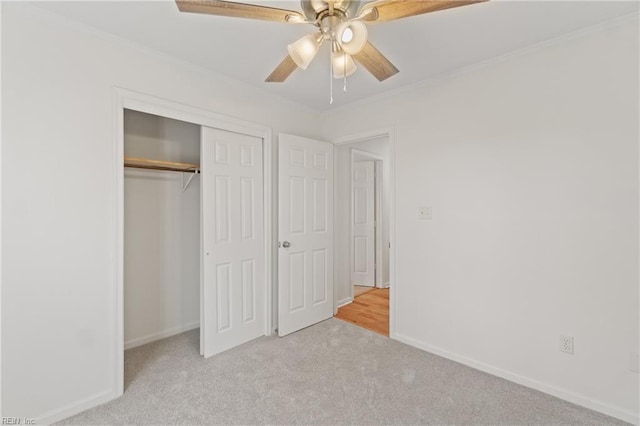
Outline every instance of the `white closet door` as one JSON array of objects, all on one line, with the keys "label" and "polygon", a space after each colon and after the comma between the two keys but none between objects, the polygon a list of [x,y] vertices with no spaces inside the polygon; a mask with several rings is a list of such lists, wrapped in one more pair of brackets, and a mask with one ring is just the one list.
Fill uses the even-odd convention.
[{"label": "white closet door", "polygon": [[263,211],[263,164],[262,139],[254,137],[202,127],[201,149],[202,217],[202,291],[201,332],[203,355],[207,357],[239,345],[264,334],[265,312],[265,296],[264,285],[265,267]]},{"label": "white closet door", "polygon": [[352,192],[351,197],[352,201],[351,248],[351,266],[351,277],[352,285],[369,286],[373,287],[375,283],[375,166],[374,161],[363,161],[353,163],[352,176]]},{"label": "white closet door", "polygon": [[331,317],[333,313],[333,144],[280,133],[279,140],[279,281],[279,302],[278,306],[279,318],[278,329],[280,337]]}]

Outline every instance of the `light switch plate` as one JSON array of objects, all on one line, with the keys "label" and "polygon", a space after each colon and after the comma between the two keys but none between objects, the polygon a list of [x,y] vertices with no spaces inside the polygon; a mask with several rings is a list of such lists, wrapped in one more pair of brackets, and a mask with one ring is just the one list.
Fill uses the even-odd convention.
[{"label": "light switch plate", "polygon": [[431,207],[419,207],[418,212],[418,218],[422,220],[431,220],[433,216]]}]

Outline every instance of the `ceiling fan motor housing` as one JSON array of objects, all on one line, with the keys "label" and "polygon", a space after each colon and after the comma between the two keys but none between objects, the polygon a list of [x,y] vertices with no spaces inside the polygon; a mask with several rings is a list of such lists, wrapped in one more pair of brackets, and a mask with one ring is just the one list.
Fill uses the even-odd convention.
[{"label": "ceiling fan motor housing", "polygon": [[[311,21],[316,21],[322,13],[329,10],[329,5],[327,1],[323,0],[301,0],[301,7],[306,18]],[[333,3],[334,10],[338,11],[347,18],[351,18],[355,17],[357,12],[359,9],[361,1],[359,0],[335,0]]]},{"label": "ceiling fan motor housing", "polygon": [[340,12],[332,16],[326,15],[321,17],[318,24],[322,33],[326,39],[334,39],[334,34],[335,28],[345,19]]}]

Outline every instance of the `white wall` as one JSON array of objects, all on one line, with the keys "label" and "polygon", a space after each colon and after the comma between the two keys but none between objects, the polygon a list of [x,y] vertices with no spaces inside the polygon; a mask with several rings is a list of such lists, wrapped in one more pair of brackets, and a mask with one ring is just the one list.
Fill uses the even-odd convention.
[{"label": "white wall", "polygon": [[340,305],[351,301],[350,274],[350,184],[350,173],[351,149],[357,149],[375,154],[383,158],[383,215],[382,226],[383,250],[382,254],[383,262],[382,267],[383,283],[389,282],[389,222],[391,202],[390,191],[389,155],[388,137],[383,137],[349,144],[337,145],[335,150],[337,171],[336,176],[337,183],[336,188],[336,215],[335,219],[336,235],[335,248],[336,252],[335,261],[336,274],[335,297]]},{"label": "white wall", "polygon": [[[125,349],[198,327],[200,318],[200,188],[199,175],[195,175],[188,187],[183,192],[183,175],[177,172],[134,169],[125,169],[124,191],[124,333]],[[127,110],[124,117],[124,152],[126,156],[200,164],[200,126],[175,120]]]},{"label": "white wall", "polygon": [[[639,61],[638,16],[517,54],[406,91],[328,113],[324,120],[327,139],[395,126],[396,227],[395,338],[632,421],[638,421],[639,375],[630,371],[630,352],[638,352],[639,295],[638,202]],[[575,354],[571,356],[557,350],[561,333],[575,337]],[[433,206],[434,220],[420,222],[417,217],[418,206]]]},{"label": "white wall", "polygon": [[115,396],[116,386],[116,209],[114,85],[268,126],[274,130],[318,138],[320,131],[317,114],[240,83],[128,44],[28,5],[16,2],[3,4],[2,13],[2,210],[2,415],[34,417],[51,421]]},{"label": "white wall", "polygon": [[[2,151],[1,147],[2,135],[2,102],[0,102],[0,225],[2,222],[2,171]],[[2,294],[1,290],[2,274],[2,226],[0,226],[0,337],[2,333]],[[1,1],[0,4],[0,52],[2,49],[2,30],[1,32],[3,8]],[[2,412],[2,372],[0,367],[0,415]],[[0,54],[0,99],[2,99],[2,58]],[[2,365],[1,336],[0,338],[0,366]]]},{"label": "white wall", "polygon": [[[632,420],[638,411],[638,375],[629,371],[629,352],[638,348],[638,20],[513,57],[438,82],[334,112],[325,117],[325,136],[331,138],[394,125],[396,148],[396,337],[510,378]],[[52,421],[115,395],[115,167],[113,86],[122,87],[265,125],[280,131],[321,139],[316,114],[224,77],[173,60],[101,34],[25,4],[2,3],[2,416],[37,417]],[[560,333],[575,336],[576,352],[572,357],[556,350]],[[418,222],[416,208],[422,205],[434,206],[434,220]]]}]

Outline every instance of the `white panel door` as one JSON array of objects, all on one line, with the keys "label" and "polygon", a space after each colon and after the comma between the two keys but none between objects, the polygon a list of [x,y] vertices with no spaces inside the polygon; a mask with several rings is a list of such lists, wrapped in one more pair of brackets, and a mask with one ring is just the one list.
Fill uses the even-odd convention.
[{"label": "white panel door", "polygon": [[208,357],[263,335],[265,320],[265,296],[264,285],[265,267],[263,209],[263,163],[262,140],[255,137],[202,127],[201,149],[202,233],[202,250],[201,343],[203,355]]},{"label": "white panel door", "polygon": [[278,303],[279,321],[278,330],[280,337],[329,318],[333,316],[333,144],[280,133],[279,140],[279,272]]},{"label": "white panel door", "polygon": [[351,209],[352,213],[351,234],[351,277],[352,285],[369,286],[374,287],[375,281],[375,161],[362,161],[353,163],[352,172],[352,178]]}]

